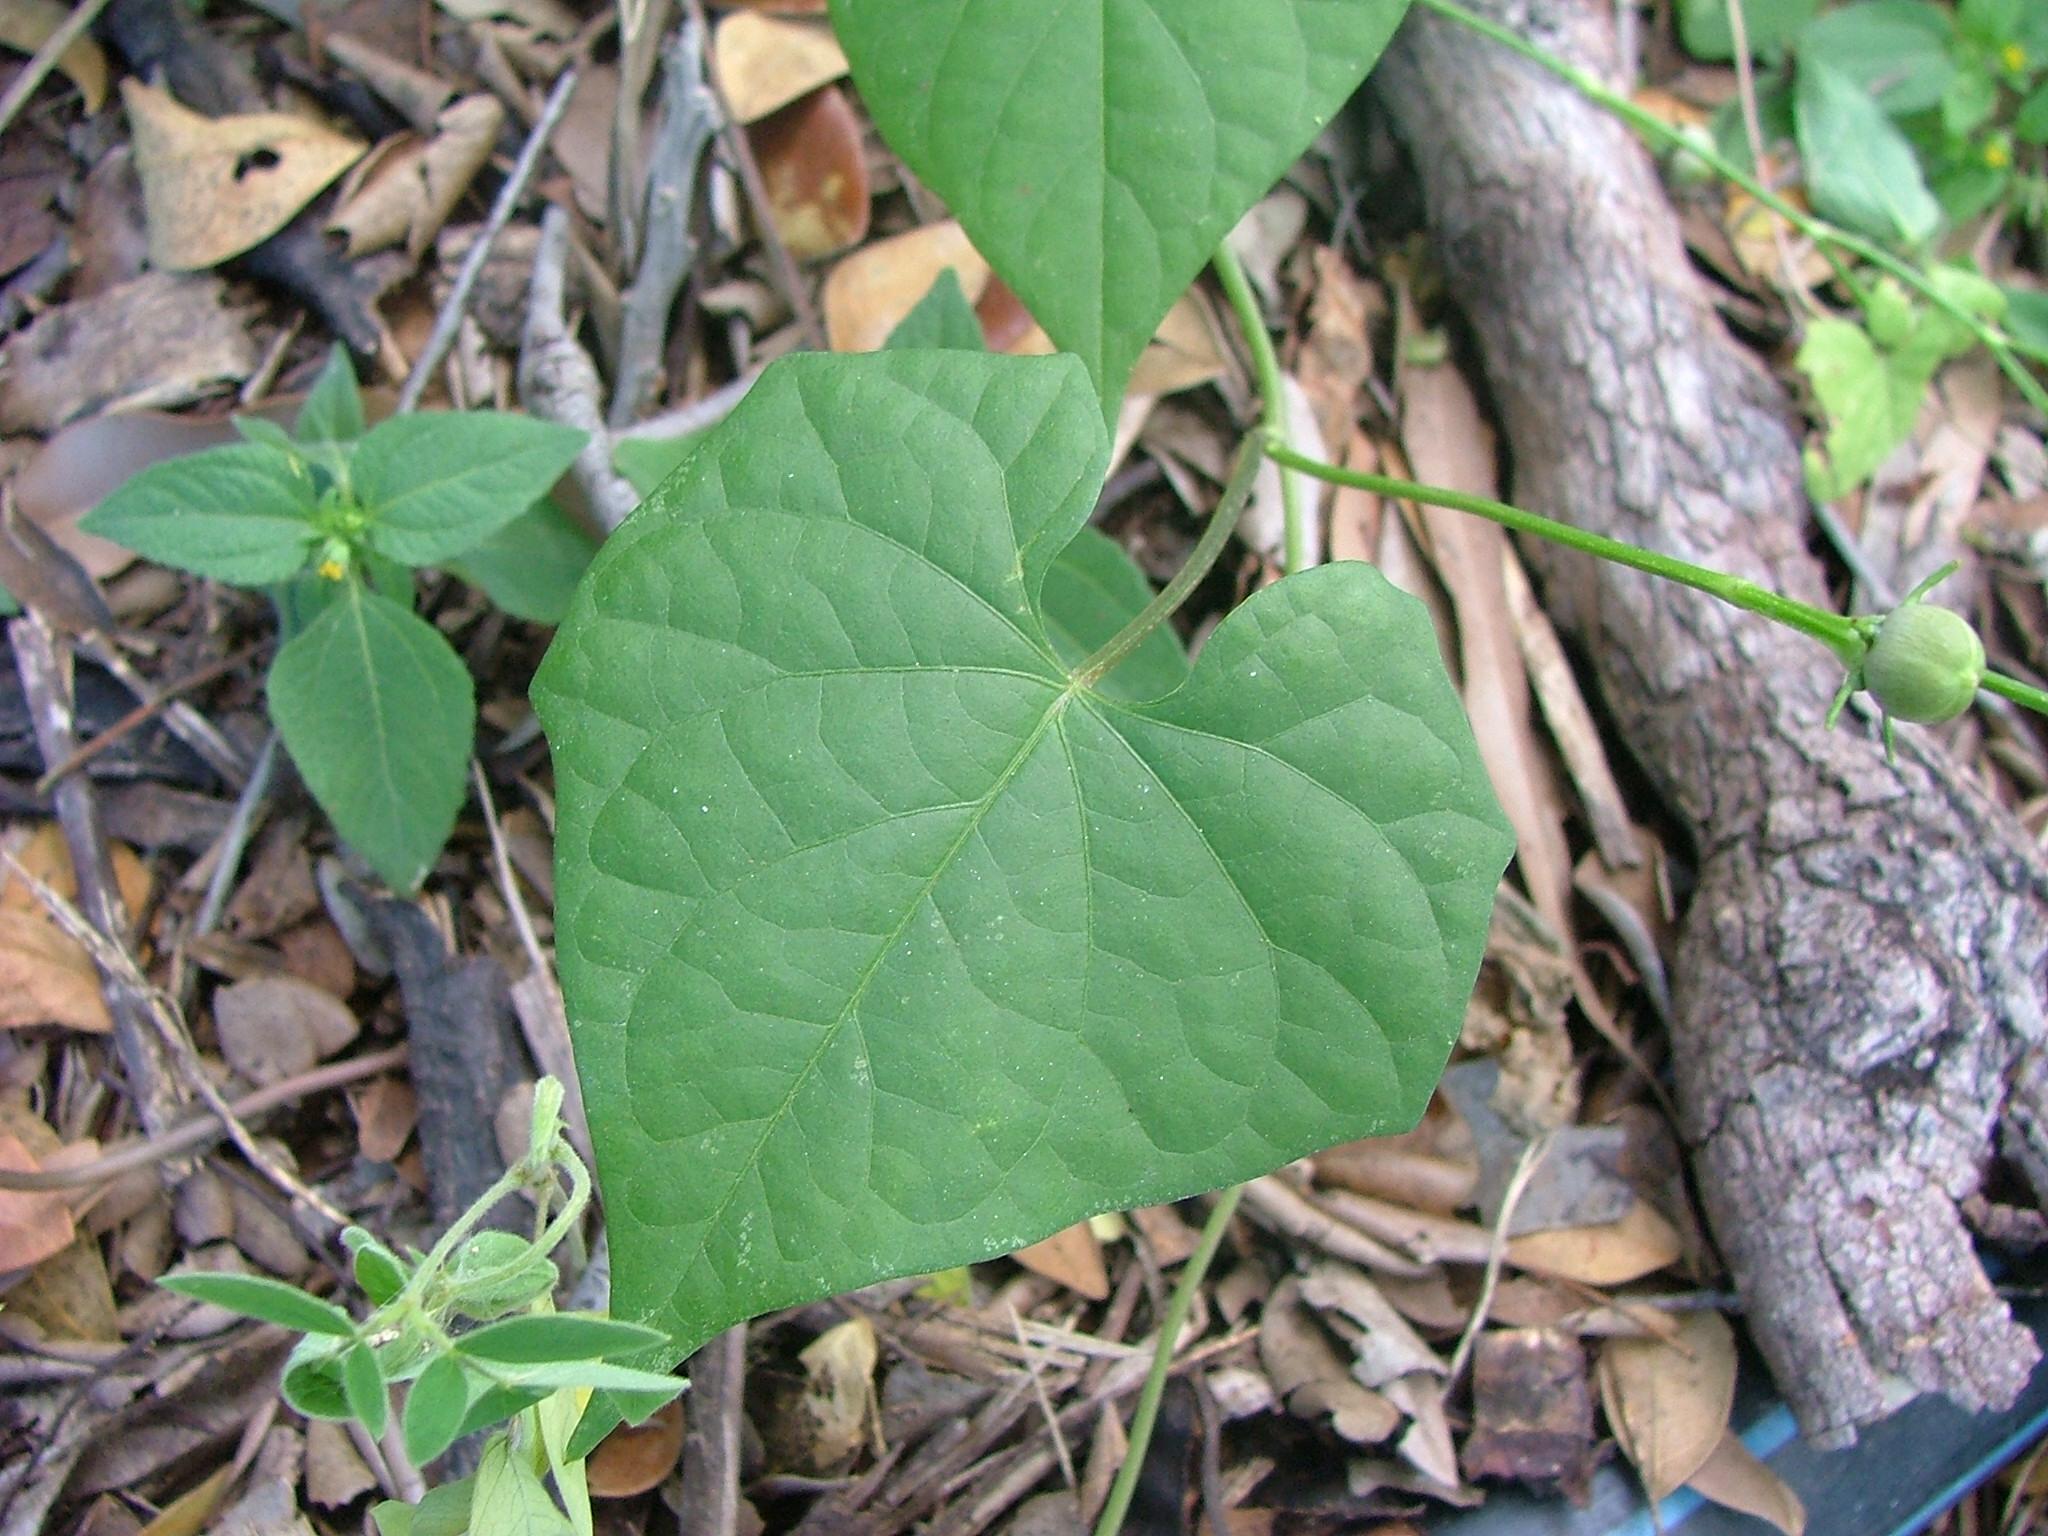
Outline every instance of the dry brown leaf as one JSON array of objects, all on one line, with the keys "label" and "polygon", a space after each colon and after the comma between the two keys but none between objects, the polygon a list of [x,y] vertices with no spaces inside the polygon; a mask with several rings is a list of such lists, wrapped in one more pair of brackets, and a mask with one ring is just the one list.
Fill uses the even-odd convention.
[{"label": "dry brown leaf", "polygon": [[479,171],[488,162],[506,114],[494,96],[479,94],[458,99],[440,112],[430,140],[404,133],[382,143],[353,170],[328,227],[346,234],[348,255],[355,257],[403,243],[409,256],[417,260],[432,242]]},{"label": "dry brown leaf", "polygon": [[[69,18],[69,8],[52,0],[0,0],[0,45],[32,56]],[[87,112],[96,112],[105,100],[109,68],[104,54],[89,34],[76,39],[57,60],[57,66],[80,90]]]},{"label": "dry brown leaf", "polygon": [[0,1029],[51,1024],[91,1033],[106,1033],[111,1027],[97,971],[84,949],[38,914],[0,910]]},{"label": "dry brown leaf", "polygon": [[[0,1273],[29,1268],[68,1246],[76,1236],[69,1207],[61,1191],[0,1191]],[[16,1136],[0,1132],[0,1168],[12,1172],[36,1172],[42,1164]]]},{"label": "dry brown leaf", "polygon": [[[28,874],[66,901],[77,901],[78,889],[68,847],[60,825],[54,821],[43,821],[15,856],[15,862]],[[131,918],[144,909],[151,893],[151,876],[139,856],[123,843],[115,842],[108,845],[118,891]],[[46,912],[39,898],[24,880],[10,878],[12,871],[0,869],[0,911]]]},{"label": "dry brown leaf", "polygon": [[216,277],[150,272],[109,289],[50,308],[0,349],[0,431],[46,433],[89,412],[118,409],[125,411],[188,404],[223,382],[238,382],[254,371],[257,356],[244,311],[228,306],[225,286]]},{"label": "dry brown leaf", "polygon": [[197,1484],[165,1505],[153,1519],[138,1532],[138,1536],[198,1536],[213,1518],[236,1473],[234,1464],[229,1462],[222,1465]]},{"label": "dry brown leaf", "polygon": [[188,110],[168,93],[130,78],[122,82],[144,195],[152,263],[163,270],[186,271],[208,268],[244,252],[279,230],[363,153],[365,146],[309,119],[281,113],[252,113],[211,119]]},{"label": "dry brown leaf", "polygon": [[308,1501],[326,1510],[351,1503],[355,1498],[377,1486],[377,1480],[341,1424],[327,1420],[311,1420],[307,1422],[304,1482]]},{"label": "dry brown leaf", "polygon": [[1395,1448],[1398,1455],[1430,1479],[1454,1487],[1461,1481],[1457,1458],[1444,1405],[1445,1383],[1437,1376],[1420,1374],[1407,1376],[1386,1385],[1386,1398],[1413,1420]]},{"label": "dry brown leaf", "polygon": [[1100,1240],[1085,1220],[1013,1253],[1012,1257],[1026,1268],[1058,1283],[1086,1298],[1099,1301],[1108,1298],[1110,1288]]},{"label": "dry brown leaf", "polygon": [[[1427,549],[1456,610],[1464,700],[1484,764],[1517,836],[1517,868],[1538,910],[1558,935],[1570,935],[1571,857],[1563,828],[1567,815],[1550,756],[1534,732],[1529,688],[1501,574],[1505,532],[1495,525],[1446,509],[1424,508],[1421,513]],[[1482,497],[1498,494],[1494,439],[1467,384],[1455,368],[1405,367],[1400,380],[1404,448],[1417,479]]]},{"label": "dry brown leaf", "polygon": [[1151,1252],[1152,1261],[1163,1270],[1186,1260],[1200,1244],[1199,1233],[1184,1220],[1172,1205],[1133,1208],[1128,1214]]},{"label": "dry brown leaf", "polygon": [[1669,1221],[1647,1203],[1639,1200],[1623,1217],[1610,1223],[1527,1234],[1508,1242],[1507,1261],[1524,1270],[1595,1286],[1614,1286],[1651,1274],[1676,1262],[1684,1250],[1681,1236]]},{"label": "dry brown leaf", "polygon": [[1353,1266],[1327,1260],[1315,1264],[1301,1280],[1301,1296],[1311,1306],[1340,1313],[1358,1326],[1360,1333],[1353,1343],[1352,1375],[1367,1387],[1380,1388],[1402,1376],[1421,1373],[1443,1374],[1447,1367],[1418,1335],[1368,1276]]},{"label": "dry brown leaf", "polygon": [[437,0],[442,9],[462,21],[474,23],[500,19],[513,23],[537,37],[569,38],[577,32],[581,20],[575,10],[557,0]]},{"label": "dry brown leaf", "polygon": [[1460,1460],[1467,1478],[1489,1477],[1556,1482],[1579,1504],[1583,1504],[1594,1464],[1593,1412],[1582,1346],[1567,1334],[1546,1328],[1484,1331],[1477,1340],[1472,1363],[1472,1427]]},{"label": "dry brown leaf", "polygon": [[455,87],[443,79],[375,49],[349,33],[337,31],[325,34],[324,46],[328,56],[361,78],[420,131],[428,131],[455,92]]},{"label": "dry brown leaf", "polygon": [[1689,1482],[1689,1487],[1711,1501],[1772,1524],[1786,1536],[1803,1536],[1807,1516],[1799,1496],[1770,1468],[1754,1456],[1732,1431],[1727,1431]]},{"label": "dry brown leaf", "polygon": [[1295,1417],[1313,1422],[1327,1415],[1336,1433],[1354,1444],[1383,1442],[1401,1423],[1401,1414],[1386,1397],[1353,1379],[1325,1331],[1304,1306],[1299,1282],[1291,1277],[1277,1285],[1262,1307],[1258,1340],[1259,1358],[1274,1388]]},{"label": "dry brown leaf", "polygon": [[266,1085],[309,1070],[316,1062],[341,1050],[355,1038],[361,1026],[352,1011],[330,993],[292,976],[276,975],[239,981],[216,992],[213,1002],[213,1017],[222,1052],[236,1072],[252,1083]]},{"label": "dry brown leaf", "polygon": [[676,1465],[685,1439],[684,1405],[680,1399],[671,1400],[641,1424],[617,1426],[592,1453],[586,1465],[590,1495],[599,1498],[629,1498],[656,1487]]},{"label": "dry brown leaf", "polygon": [[816,89],[846,75],[848,63],[828,25],[797,20],[782,19],[754,12],[735,12],[721,19],[713,33],[713,62],[716,81],[734,122],[752,124]]},{"label": "dry brown leaf", "polygon": [[1192,290],[1170,308],[1135,364],[1127,390],[1130,394],[1165,395],[1193,388],[1221,377],[1227,367],[1214,328],[1205,307]]},{"label": "dry brown leaf", "polygon": [[8,1291],[6,1301],[9,1314],[34,1322],[48,1337],[93,1342],[114,1342],[119,1335],[116,1307],[109,1278],[98,1241],[82,1233],[73,1242],[37,1265],[21,1282]]},{"label": "dry brown leaf", "polygon": [[1659,1501],[1695,1476],[1723,1439],[1734,1397],[1737,1365],[1733,1330],[1718,1313],[1701,1309],[1684,1318],[1672,1342],[1652,1338],[1611,1340],[1602,1350],[1597,1372],[1604,1410],[1621,1449],[1638,1471],[1650,1500]]},{"label": "dry brown leaf", "polygon": [[880,1413],[873,1379],[879,1359],[879,1344],[871,1323],[857,1316],[824,1332],[797,1356],[808,1375],[798,1414],[810,1464],[821,1469],[841,1464],[864,1445],[873,1443],[879,1451]]},{"label": "dry brown leaf", "polygon": [[383,1076],[374,1080],[349,1097],[357,1121],[359,1149],[364,1157],[377,1162],[393,1162],[399,1156],[417,1124],[418,1113],[416,1093],[410,1083],[399,1077]]},{"label": "dry brown leaf", "polygon": [[1057,349],[1014,291],[996,275],[991,274],[974,307],[988,350],[1014,355],[1048,355]]},{"label": "dry brown leaf", "polygon": [[922,226],[895,237],[874,241],[839,261],[828,275],[821,291],[821,303],[830,349],[836,352],[864,352],[879,349],[893,330],[930,289],[942,269],[953,269],[969,302],[975,301],[989,283],[989,268],[955,220]]},{"label": "dry brown leaf", "polygon": [[861,121],[841,90],[829,84],[755,123],[747,130],[766,190],[769,214],[784,245],[800,261],[832,255],[858,243],[868,232],[870,213],[869,181]]}]

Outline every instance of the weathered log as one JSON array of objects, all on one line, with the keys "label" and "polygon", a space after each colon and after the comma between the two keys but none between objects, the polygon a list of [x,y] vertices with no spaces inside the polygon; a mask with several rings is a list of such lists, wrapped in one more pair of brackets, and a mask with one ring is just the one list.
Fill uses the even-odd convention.
[{"label": "weathered log", "polygon": [[[1583,645],[1623,736],[1694,835],[1698,877],[1677,952],[1673,1052],[1677,1085],[1705,1205],[1747,1307],[1750,1328],[1810,1437],[1841,1445],[1899,1401],[1888,1376],[1975,1408],[2009,1403],[2039,1354],[1987,1280],[1957,1205],[1978,1186],[2000,1140],[2040,1186],[2048,1142],[2048,1067],[2041,1056],[2048,878],[2022,832],[1923,731],[1904,727],[1891,765],[1866,720],[1822,725],[1841,668],[1819,645],[1688,591],[1552,549],[1534,549],[1550,610]],[[1552,76],[1468,31],[1417,13],[1372,79],[1419,171],[1437,253],[1476,332],[1511,445],[1517,500],[1547,514],[1825,601],[1820,572],[1801,544],[1808,518],[1789,403],[1711,311],[1649,157],[1626,129]],[[1569,59],[1598,68],[1611,41],[1597,0],[1481,0],[1480,9]]]}]

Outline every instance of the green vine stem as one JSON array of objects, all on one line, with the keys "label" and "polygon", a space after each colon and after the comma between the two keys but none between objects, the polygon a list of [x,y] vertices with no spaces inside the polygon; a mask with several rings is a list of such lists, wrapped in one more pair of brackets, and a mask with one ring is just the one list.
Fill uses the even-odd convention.
[{"label": "green vine stem", "polygon": [[[1846,617],[1793,599],[1748,580],[1599,535],[1499,501],[1406,480],[1344,468],[1313,460],[1281,445],[1269,444],[1267,451],[1275,461],[1331,483],[1475,515],[1520,532],[1698,590],[1815,639],[1828,646],[1852,673],[1858,670],[1875,628],[1871,619]],[[1995,672],[1985,672],[1980,687],[2048,716],[2048,692]]]},{"label": "green vine stem", "polygon": [[1118,1536],[1136,1487],[1172,1363],[1175,1344],[1241,1198],[1243,1185],[1228,1187],[1217,1196],[1197,1243],[1171,1296],[1160,1324],[1151,1365],[1139,1396],[1129,1430],[1127,1451],[1094,1529],[1094,1536]]},{"label": "green vine stem", "polygon": [[1128,624],[1071,673],[1074,688],[1088,688],[1107,673],[1178,609],[1213,565],[1237,525],[1251,493],[1262,458],[1262,440],[1255,435],[1246,437],[1225,491],[1195,547],[1174,577]]},{"label": "green vine stem", "polygon": [[[1880,245],[1799,209],[1711,147],[1694,141],[1579,68],[1555,56],[1506,27],[1473,12],[1454,0],[1416,0],[1416,4],[1490,39],[1560,79],[1661,148],[1690,155],[1745,192],[1811,240],[1833,261],[1833,249],[1848,253],[1896,278],[1969,330],[1986,349],[2032,407],[2048,415],[2048,393],[2013,350],[2006,336],[1939,288],[1918,266],[1895,256]],[[1837,264],[1836,269],[1852,292],[1861,293],[1853,277]]]},{"label": "green vine stem", "polygon": [[[1267,440],[1288,446],[1286,398],[1277,356],[1241,262],[1226,240],[1218,245],[1211,262],[1251,351]],[[1283,562],[1286,575],[1301,570],[1307,562],[1306,531],[1300,500],[1300,487],[1295,475],[1284,471],[1279,474],[1284,522]]]}]

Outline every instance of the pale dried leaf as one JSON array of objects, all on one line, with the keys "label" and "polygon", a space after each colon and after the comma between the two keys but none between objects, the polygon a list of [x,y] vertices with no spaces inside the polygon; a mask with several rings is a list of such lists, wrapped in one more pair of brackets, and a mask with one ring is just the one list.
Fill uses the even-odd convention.
[{"label": "pale dried leaf", "polygon": [[0,1029],[49,1024],[92,1033],[109,1032],[112,1023],[102,996],[98,974],[85,950],[37,914],[0,910]]},{"label": "pale dried leaf", "polygon": [[1799,1496],[1768,1466],[1756,1458],[1732,1431],[1725,1432],[1711,1454],[1691,1478],[1688,1485],[1708,1500],[1770,1523],[1787,1536],[1803,1536],[1807,1516]]},{"label": "pale dried leaf", "polygon": [[830,349],[836,352],[864,352],[879,349],[893,330],[930,289],[941,270],[953,269],[969,302],[978,298],[989,282],[989,268],[956,221],[947,220],[873,242],[836,263],[821,290],[821,305]]},{"label": "pale dried leaf", "polygon": [[[69,1207],[62,1192],[0,1190],[0,1273],[29,1268],[65,1248],[76,1236]],[[0,1132],[0,1168],[12,1172],[38,1172],[42,1164],[16,1136]]]},{"label": "pale dried leaf", "polygon": [[328,226],[346,235],[348,255],[354,257],[402,243],[415,260],[425,252],[479,171],[487,164],[506,115],[494,96],[479,93],[453,102],[438,115],[433,136],[425,141],[410,133],[384,141],[354,171]]},{"label": "pale dried leaf", "polygon": [[360,1024],[350,1009],[333,995],[295,977],[280,975],[239,981],[216,992],[212,1011],[223,1055],[243,1078],[262,1086],[309,1070],[314,1064],[344,1048],[359,1033]]},{"label": "pale dried leaf", "polygon": [[1446,1367],[1370,1279],[1355,1267],[1330,1260],[1313,1265],[1301,1282],[1302,1297],[1313,1307],[1341,1312],[1364,1331],[1354,1345],[1353,1375],[1366,1386],[1377,1388],[1408,1374],[1445,1372]]},{"label": "pale dried leaf", "polygon": [[851,247],[864,238],[869,227],[870,201],[866,151],[859,117],[837,86],[825,86],[755,124],[749,130],[749,139],[759,165],[770,216],[786,249],[799,260],[814,260]]},{"label": "pale dried leaf", "polygon": [[1385,1392],[1387,1399],[1414,1421],[1395,1446],[1398,1455],[1430,1479],[1455,1487],[1460,1481],[1459,1467],[1444,1406],[1444,1382],[1437,1376],[1419,1374],[1404,1377],[1387,1385]]},{"label": "pale dried leaf", "polygon": [[1291,1277],[1278,1284],[1263,1305],[1258,1340],[1260,1360],[1275,1390],[1295,1417],[1311,1421],[1327,1416],[1338,1435],[1356,1444],[1373,1444],[1388,1438],[1401,1423],[1401,1414],[1386,1397],[1354,1380],[1323,1329],[1303,1306],[1300,1283]]},{"label": "pale dried leaf", "polygon": [[714,76],[733,119],[742,124],[754,123],[812,91],[847,74],[848,63],[828,25],[778,18],[753,12],[735,12],[719,21],[713,35]]},{"label": "pale dried leaf", "polygon": [[1507,1252],[1508,1262],[1522,1269],[1594,1286],[1613,1286],[1631,1281],[1673,1265],[1683,1253],[1682,1237],[1668,1220],[1640,1199],[1622,1218],[1610,1223],[1529,1234],[1509,1241]]},{"label": "pale dried leaf", "polygon": [[157,271],[48,309],[0,350],[0,432],[48,432],[88,412],[174,406],[190,403],[224,382],[239,382],[255,370],[257,355],[244,312],[228,306],[226,289],[217,278]]},{"label": "pale dried leaf", "polygon": [[307,1423],[304,1480],[307,1499],[319,1508],[332,1509],[351,1503],[354,1499],[377,1486],[377,1481],[342,1424],[325,1420],[312,1420]]},{"label": "pale dried leaf", "polygon": [[278,231],[364,152],[364,146],[312,120],[282,113],[243,114],[214,119],[190,111],[166,92],[133,79],[122,81],[145,203],[153,265],[175,272],[208,268],[242,253]]},{"label": "pale dried leaf", "polygon": [[323,43],[328,56],[358,76],[403,115],[417,130],[428,131],[456,90],[449,82],[368,45],[347,32],[328,32]]},{"label": "pale dried leaf", "polygon": [[166,1504],[150,1522],[139,1531],[138,1536],[196,1536],[205,1529],[216,1513],[235,1476],[236,1467],[230,1462],[221,1465],[196,1484]]},{"label": "pale dried leaf", "polygon": [[1108,1297],[1110,1288],[1100,1240],[1088,1222],[1083,1221],[1013,1253],[1012,1257],[1028,1270],[1052,1280],[1088,1299],[1100,1301]]},{"label": "pale dried leaf", "polygon": [[1158,396],[1190,389],[1222,377],[1227,367],[1211,317],[1193,289],[1169,309],[1139,357],[1127,388],[1127,393]]},{"label": "pale dried leaf", "polygon": [[[0,45],[25,54],[33,55],[67,21],[70,9],[52,0],[0,0]],[[105,100],[108,80],[108,63],[97,43],[88,34],[75,39],[58,58],[56,67],[79,88],[87,113],[96,112]]]},{"label": "pale dried leaf", "polygon": [[47,1337],[109,1344],[119,1337],[116,1307],[109,1278],[98,1241],[82,1233],[68,1245],[40,1263],[22,1281],[7,1291],[6,1302],[9,1315],[24,1318],[40,1327]]},{"label": "pale dried leaf", "polygon": [[871,1323],[857,1316],[824,1332],[798,1355],[808,1377],[801,1401],[803,1423],[799,1431],[807,1440],[810,1462],[819,1469],[834,1466],[879,1437],[879,1409],[873,1377],[879,1360],[879,1344]]},{"label": "pale dried leaf", "polygon": [[1737,1364],[1733,1331],[1718,1313],[1701,1309],[1684,1318],[1672,1342],[1652,1338],[1611,1340],[1601,1351],[1598,1374],[1604,1411],[1621,1448],[1637,1470],[1652,1501],[1658,1501],[1694,1477],[1722,1441],[1733,1403]]}]

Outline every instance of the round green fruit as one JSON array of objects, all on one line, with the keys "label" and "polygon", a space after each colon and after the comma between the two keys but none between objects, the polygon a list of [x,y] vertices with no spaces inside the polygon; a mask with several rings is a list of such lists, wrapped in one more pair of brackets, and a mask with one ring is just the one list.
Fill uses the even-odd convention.
[{"label": "round green fruit", "polygon": [[1863,683],[1889,716],[1913,723],[1935,723],[1954,719],[1970,706],[1986,671],[1986,659],[1982,642],[1967,621],[1949,609],[1922,602],[1909,602],[1886,616],[1863,663]]}]

